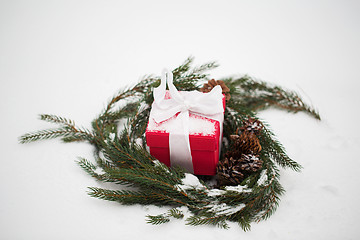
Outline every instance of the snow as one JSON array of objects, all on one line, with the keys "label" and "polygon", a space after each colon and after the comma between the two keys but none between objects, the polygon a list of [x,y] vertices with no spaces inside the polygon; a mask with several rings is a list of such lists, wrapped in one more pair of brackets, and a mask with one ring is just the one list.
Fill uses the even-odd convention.
[{"label": "snow", "polygon": [[185,191],[190,189],[203,190],[207,188],[202,184],[200,182],[198,178],[192,174],[186,173],[185,172],[185,176],[182,180],[182,184],[178,185],[175,185],[175,187],[181,191]]},{"label": "snow", "polygon": [[[190,115],[189,122],[189,134],[200,134],[204,136],[210,135],[214,135],[215,133],[215,122],[210,120],[203,117],[198,116],[194,115]],[[169,119],[160,123],[156,123],[152,118],[149,122],[147,130],[152,131],[157,131],[170,132],[179,127],[177,120],[176,122],[176,117],[173,117]]]},{"label": "snow", "polygon": [[210,189],[207,193],[207,195],[211,197],[223,195],[227,192],[226,191],[218,189]]},{"label": "snow", "polygon": [[169,173],[170,175],[170,172],[165,164],[162,163],[158,160],[154,160],[153,162],[155,166],[155,167],[159,167],[167,169],[165,171]]},{"label": "snow", "polygon": [[[185,173],[185,176],[182,180],[182,184],[174,186],[180,191],[184,191],[193,189],[205,191],[209,197],[213,197],[222,195],[226,193],[226,191],[218,189],[207,189],[204,185],[200,183],[199,179],[195,176],[193,174]],[[244,205],[246,204],[240,204],[236,206],[230,206],[225,203],[220,203],[216,201],[214,203],[207,206],[207,207],[211,213],[212,212],[216,214],[214,215],[230,215],[239,211],[246,206]],[[239,192],[247,192],[251,191],[250,189],[246,189],[246,187],[237,186],[235,187],[229,187],[229,186],[225,188],[228,190]]]},{"label": "snow", "polygon": [[240,204],[237,206],[228,206],[227,204],[223,203],[222,204],[210,205],[209,207],[211,212],[217,213],[214,215],[225,215],[227,216],[235,213],[239,211],[246,206],[244,205],[246,204]]},{"label": "snow", "polygon": [[260,176],[257,182],[257,185],[260,186],[265,185],[265,184],[268,179],[267,172],[266,168],[265,170],[262,170],[262,173],[261,171]]},{"label": "snow", "polygon": [[109,139],[112,141],[114,141],[116,136],[116,134],[114,133],[110,133],[109,135]]},{"label": "snow", "polygon": [[239,193],[247,192],[251,192],[252,190],[247,187],[247,185],[242,186],[240,185],[236,186],[227,186],[226,185],[225,190],[230,191],[236,192]]},{"label": "snow", "polygon": [[137,138],[136,140],[135,138],[135,143],[140,146],[141,146],[143,142],[142,138]]},{"label": "snow", "polygon": [[[173,239],[231,239],[355,240],[360,238],[359,219],[360,211],[359,162],[360,131],[359,127],[360,47],[360,5],[358,1],[234,1],[183,1],[179,2],[161,1],[46,1],[2,0],[0,4],[0,105],[1,117],[0,218],[0,239],[107,239]],[[286,191],[275,214],[266,221],[253,224],[251,232],[243,232],[236,223],[230,223],[229,231],[209,226],[192,227],[184,225],[184,220],[175,220],[165,225],[155,226],[146,224],[145,216],[165,213],[170,208],[150,206],[123,206],[117,203],[91,198],[86,193],[89,186],[116,189],[123,187],[113,184],[101,184],[83,172],[75,162],[78,155],[92,161],[94,149],[85,143],[64,144],[57,140],[46,141],[27,145],[18,144],[18,136],[30,131],[55,126],[38,120],[38,113],[54,114],[75,120],[79,126],[90,128],[91,122],[106,106],[107,102],[118,90],[135,83],[143,76],[149,74],[159,75],[164,67],[175,68],[190,55],[194,56],[196,65],[217,59],[221,67],[210,72],[213,78],[245,74],[300,92],[306,102],[317,107],[323,120],[319,122],[303,113],[294,114],[271,109],[260,113],[259,117],[267,121],[291,157],[304,167],[300,173],[285,169],[280,170],[282,185]]]}]

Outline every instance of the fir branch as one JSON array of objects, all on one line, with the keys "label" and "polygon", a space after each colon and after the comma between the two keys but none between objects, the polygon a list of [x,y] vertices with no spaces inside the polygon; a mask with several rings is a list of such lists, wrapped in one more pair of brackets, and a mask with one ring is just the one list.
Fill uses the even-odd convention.
[{"label": "fir branch", "polygon": [[136,112],[139,106],[139,102],[131,102],[116,110],[107,112],[106,115],[107,116],[101,115],[98,117],[98,121],[101,120],[103,124],[108,124],[108,125],[119,121],[124,118],[126,119],[132,116],[133,116],[134,112]]},{"label": "fir branch", "polygon": [[170,218],[181,219],[185,216],[184,215],[181,210],[180,210],[176,208],[173,208],[169,210],[166,212],[168,213],[156,215],[155,216],[151,215],[147,215],[147,223],[149,223],[155,225],[163,224],[168,222],[172,219]]},{"label": "fir branch", "polygon": [[296,113],[300,111],[306,112],[315,118],[319,120],[321,119],[318,111],[306,104],[304,102],[297,93],[293,91],[289,91],[284,89],[279,86],[270,84],[262,81],[258,81],[248,76],[244,76],[236,79],[232,78],[223,79],[228,86],[231,90],[231,97],[239,101],[241,105],[246,106],[254,111],[263,110],[272,106],[287,110],[287,111]]},{"label": "fir branch", "polygon": [[[171,195],[178,195],[181,197],[187,196],[183,192],[182,196],[179,195],[179,191],[171,184],[167,182],[170,180],[163,178],[164,177],[158,175],[152,171],[148,171],[145,169],[140,170],[138,169],[118,169],[112,172],[112,173],[114,177],[116,177],[126,179],[126,181],[135,183],[139,186],[140,186],[144,189],[152,188],[153,189],[158,189],[160,193],[161,192],[165,192]],[[174,178],[172,181],[176,181]]]},{"label": "fir branch", "polygon": [[158,199],[154,199],[150,196],[146,195],[139,191],[121,190],[110,190],[94,187],[90,187],[87,189],[91,190],[87,193],[92,197],[93,197],[104,200],[111,201],[116,201],[126,205],[142,204],[146,205],[156,203]]},{"label": "fir branch", "polygon": [[194,59],[195,58],[191,56],[189,57],[179,66],[172,71],[174,78],[178,78],[185,73],[191,68],[191,64],[193,63]]},{"label": "fir branch", "polygon": [[20,143],[25,144],[23,143],[28,143],[37,141],[41,140],[52,139],[62,137],[68,137],[75,133],[73,131],[73,130],[65,128],[60,128],[56,129],[50,129],[37,131],[33,133],[29,133],[22,135],[19,139]]},{"label": "fir branch", "polygon": [[264,157],[265,153],[266,154],[283,168],[290,168],[295,171],[300,171],[303,167],[298,163],[290,158],[286,153],[284,148],[280,142],[276,139],[275,140],[275,135],[270,131],[268,126],[266,125],[268,124],[263,123],[265,127],[264,127],[259,139],[261,141],[263,150],[260,154]]},{"label": "fir branch", "polygon": [[184,215],[181,210],[180,210],[176,208],[172,208],[174,209],[170,209],[168,212],[168,215],[176,219],[181,219],[185,216]]},{"label": "fir branch", "polygon": [[93,142],[95,137],[90,131],[76,127],[74,121],[61,117],[47,114],[43,114],[39,116],[41,120],[57,124],[61,126],[61,127],[53,129],[47,129],[25,134],[20,137],[19,140],[20,143],[28,143],[41,140],[52,139],[61,137],[64,142],[86,141]]},{"label": "fir branch", "polygon": [[147,217],[147,223],[155,225],[158,225],[166,223],[170,221],[170,220],[169,216],[168,216],[161,214],[160,215],[152,216],[153,215],[149,215],[145,216]]},{"label": "fir branch", "polygon": [[162,206],[166,205],[175,206],[180,206],[185,205],[181,202],[165,194],[161,193],[148,189],[148,191],[144,191],[144,189],[138,191],[128,190],[111,190],[94,187],[89,187],[90,192],[89,190],[88,194],[92,197],[98,198],[103,200],[114,201],[127,205],[132,205],[136,204],[149,205],[154,204],[152,205]]},{"label": "fir branch", "polygon": [[230,228],[229,227],[227,223],[226,224],[227,216],[222,215],[209,217],[205,216],[200,216],[195,215],[188,217],[186,220],[186,225],[190,225],[194,226],[201,225],[212,225],[216,226],[220,228],[226,229]]},{"label": "fir branch", "polygon": [[198,90],[199,86],[198,87],[198,83],[200,80],[204,80],[210,75],[205,72],[218,67],[217,63],[215,62],[211,62],[203,64],[197,67],[191,68],[191,63],[193,62],[193,58],[190,57],[179,67],[173,70],[174,82],[174,84],[178,90],[183,91],[187,91]]},{"label": "fir branch", "polygon": [[54,115],[46,114],[41,114],[40,117],[41,120],[62,125],[71,128],[75,128],[75,125],[74,121],[58,116]]},{"label": "fir branch", "polygon": [[237,222],[242,229],[242,230],[246,232],[246,231],[250,231],[251,229],[251,219],[248,217],[244,216],[244,217],[239,218]]},{"label": "fir branch", "polygon": [[133,116],[134,117],[129,118],[129,123],[127,124],[129,127],[129,137],[130,137],[132,141],[136,141],[137,138],[142,138],[143,146],[144,148],[145,146],[145,142],[146,142],[144,133],[146,129],[148,122],[151,108],[149,107],[151,106],[145,106],[147,107],[142,107],[138,108],[136,112]]},{"label": "fir branch", "polygon": [[95,165],[84,158],[79,158],[77,162],[82,169],[91,175],[93,174],[97,167]]},{"label": "fir branch", "polygon": [[159,82],[160,78],[155,78],[151,76],[146,76],[141,80],[134,86],[130,88],[126,88],[119,91],[109,102],[106,107],[104,113],[100,116],[107,116],[108,113],[114,108],[115,104],[119,102],[121,100],[126,99],[132,97],[139,97],[138,102],[143,101],[145,100],[145,96],[149,94],[154,86],[157,82]]},{"label": "fir branch", "polygon": [[[190,72],[193,74],[198,74],[205,73],[203,72],[209,71],[218,67],[219,67],[219,64],[217,62],[213,61],[211,62],[209,62],[201,65],[197,67],[193,67],[195,68]],[[205,75],[208,76],[208,74]]]},{"label": "fir branch", "polygon": [[[98,180],[99,181],[109,182],[109,180],[107,176],[103,174],[96,173],[97,166],[87,160],[83,158],[79,158],[77,162],[78,165],[87,173],[91,176]],[[112,180],[111,182],[113,182]]]},{"label": "fir branch", "polygon": [[50,129],[37,131],[32,133],[28,133],[23,135],[19,138],[19,142],[23,144],[37,141],[42,140],[46,140],[50,139],[61,138],[65,142],[87,141],[91,142],[96,140],[94,138],[89,132],[86,132],[82,130],[65,128],[58,128],[56,129]]}]

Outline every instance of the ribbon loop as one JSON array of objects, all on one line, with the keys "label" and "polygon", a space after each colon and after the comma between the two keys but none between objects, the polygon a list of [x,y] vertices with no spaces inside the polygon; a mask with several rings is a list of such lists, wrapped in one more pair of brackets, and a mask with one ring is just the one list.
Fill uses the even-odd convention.
[{"label": "ribbon loop", "polygon": [[[169,119],[179,113],[175,119],[177,127],[176,130],[172,130],[169,134],[170,161],[172,166],[180,166],[193,173],[193,168],[189,137],[189,117],[190,113],[198,115],[219,121],[221,123],[223,122],[223,108],[222,99],[223,97],[221,87],[219,86],[214,87],[209,93],[202,93],[197,91],[179,92],[173,83],[173,75],[171,71],[164,69],[162,73],[161,82],[159,86],[153,90],[154,100],[150,114],[150,118],[153,118],[156,123],[159,123]],[[170,98],[165,98],[166,94],[166,85],[169,87]],[[220,125],[220,133],[222,136],[222,123]]]}]

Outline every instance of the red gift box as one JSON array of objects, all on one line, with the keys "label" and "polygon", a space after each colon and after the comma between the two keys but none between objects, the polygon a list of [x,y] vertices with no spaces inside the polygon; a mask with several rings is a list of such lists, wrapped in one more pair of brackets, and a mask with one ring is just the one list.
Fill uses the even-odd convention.
[{"label": "red gift box", "polygon": [[[190,122],[189,137],[194,174],[197,175],[216,175],[216,166],[219,160],[219,153],[220,149],[219,145],[220,129],[220,124],[218,121],[190,113]],[[146,138],[147,144],[150,150],[150,154],[169,167],[171,167],[169,144],[169,129],[166,128],[171,126],[171,120],[177,116],[158,124],[151,119],[149,121],[146,131]],[[225,99],[223,96],[223,104],[225,109]],[[199,127],[199,129],[195,128]]]}]

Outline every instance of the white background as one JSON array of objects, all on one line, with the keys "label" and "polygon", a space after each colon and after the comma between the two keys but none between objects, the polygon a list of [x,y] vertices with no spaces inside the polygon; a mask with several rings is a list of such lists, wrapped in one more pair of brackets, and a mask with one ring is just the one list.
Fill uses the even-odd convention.
[{"label": "white background", "polygon": [[[1,122],[0,147],[0,239],[239,239],[359,239],[360,194],[359,189],[359,124],[360,30],[360,1],[341,0],[337,1],[147,1],[53,1],[49,0],[37,1],[0,0],[0,104]],[[207,226],[194,227],[185,226],[183,221],[177,220],[163,226],[153,226],[145,223],[145,215],[166,212],[165,208],[134,206],[125,206],[92,198],[86,195],[87,186],[102,186],[82,171],[75,163],[77,155],[92,159],[92,148],[85,144],[64,144],[56,140],[20,145],[17,138],[27,132],[53,126],[36,119],[39,113],[54,114],[74,119],[79,126],[90,127],[90,122],[103,108],[109,99],[122,87],[133,84],[146,74],[160,74],[163,67],[175,68],[190,55],[194,56],[197,64],[217,60],[221,66],[212,72],[212,77],[224,77],[236,74],[246,74],[299,92],[307,102],[318,108],[323,120],[317,121],[305,114],[289,114],[283,111],[269,110],[260,114],[272,127],[292,158],[305,167],[301,174],[283,169],[281,181],[286,190],[277,212],[269,220],[253,225],[252,231],[245,233],[234,223],[229,231]]]}]

